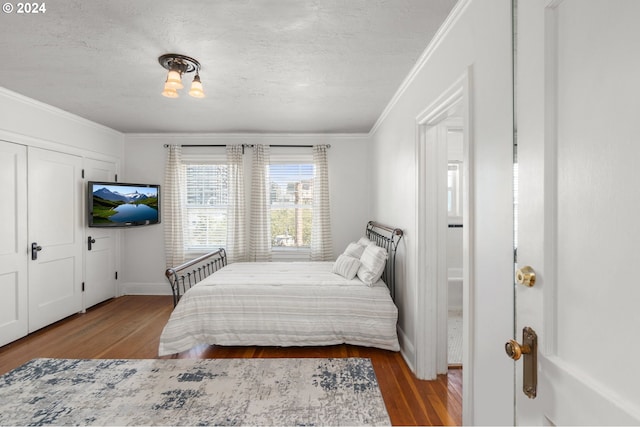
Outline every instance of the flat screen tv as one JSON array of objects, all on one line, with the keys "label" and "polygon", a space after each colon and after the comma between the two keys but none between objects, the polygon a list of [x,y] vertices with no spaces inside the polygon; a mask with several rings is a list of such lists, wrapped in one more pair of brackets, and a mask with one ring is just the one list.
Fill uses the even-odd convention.
[{"label": "flat screen tv", "polygon": [[124,227],[156,224],[160,222],[160,185],[88,181],[88,227]]}]

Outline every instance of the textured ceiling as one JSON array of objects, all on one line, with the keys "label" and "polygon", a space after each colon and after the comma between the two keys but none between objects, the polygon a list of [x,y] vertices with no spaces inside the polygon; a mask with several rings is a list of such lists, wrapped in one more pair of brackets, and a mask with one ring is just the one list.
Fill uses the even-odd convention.
[{"label": "textured ceiling", "polygon": [[[46,13],[36,14],[0,13],[0,55],[3,59],[0,71],[0,86],[123,132],[238,132],[345,133],[369,131],[455,4],[455,0],[133,0],[58,0],[46,3]],[[184,75],[185,88],[177,100],[160,96],[166,74],[156,58],[165,53],[178,53],[194,57],[202,64],[201,77],[207,98],[196,99],[186,95],[193,74]]]}]

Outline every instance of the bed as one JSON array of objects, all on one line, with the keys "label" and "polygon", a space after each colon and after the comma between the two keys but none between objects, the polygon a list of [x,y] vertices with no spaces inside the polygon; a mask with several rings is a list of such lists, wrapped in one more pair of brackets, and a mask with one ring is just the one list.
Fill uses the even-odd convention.
[{"label": "bed", "polygon": [[371,221],[366,226],[365,235],[356,242],[351,242],[335,262],[238,262],[227,265],[225,249],[220,249],[176,267],[167,269],[165,273],[171,285],[175,307],[160,337],[159,355],[163,356],[186,351],[198,345],[315,346],[333,345],[342,343],[400,351],[396,328],[398,312],[393,300],[395,289],[395,255],[403,231]]}]

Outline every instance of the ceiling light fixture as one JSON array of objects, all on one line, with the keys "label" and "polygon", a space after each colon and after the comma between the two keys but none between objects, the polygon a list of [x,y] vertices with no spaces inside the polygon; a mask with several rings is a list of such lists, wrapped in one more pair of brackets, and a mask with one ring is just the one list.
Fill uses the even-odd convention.
[{"label": "ceiling light fixture", "polygon": [[193,80],[188,94],[199,99],[205,97],[199,73],[201,67],[198,61],[190,57],[178,54],[166,54],[158,58],[159,62],[168,72],[162,93],[164,97],[175,98],[179,97],[178,90],[184,87],[182,83],[182,75],[186,73],[196,72],[195,76]]}]

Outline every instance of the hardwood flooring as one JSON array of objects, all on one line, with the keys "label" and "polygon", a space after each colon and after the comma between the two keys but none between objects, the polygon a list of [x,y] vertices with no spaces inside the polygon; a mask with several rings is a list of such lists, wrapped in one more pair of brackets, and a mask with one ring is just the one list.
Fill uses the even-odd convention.
[{"label": "hardwood flooring", "polygon": [[[40,330],[26,337],[0,348],[0,375],[34,358],[42,357],[59,358],[128,358],[133,359],[156,358],[160,334],[173,308],[170,296],[124,296],[100,304],[81,314],[77,314]],[[435,381],[425,381],[416,379],[399,353],[365,347],[339,345],[326,347],[237,347],[203,346],[167,358],[233,358],[318,357],[366,357],[371,359],[387,409],[393,425],[460,425],[462,420],[462,369],[450,369],[447,375],[440,375]]]}]

